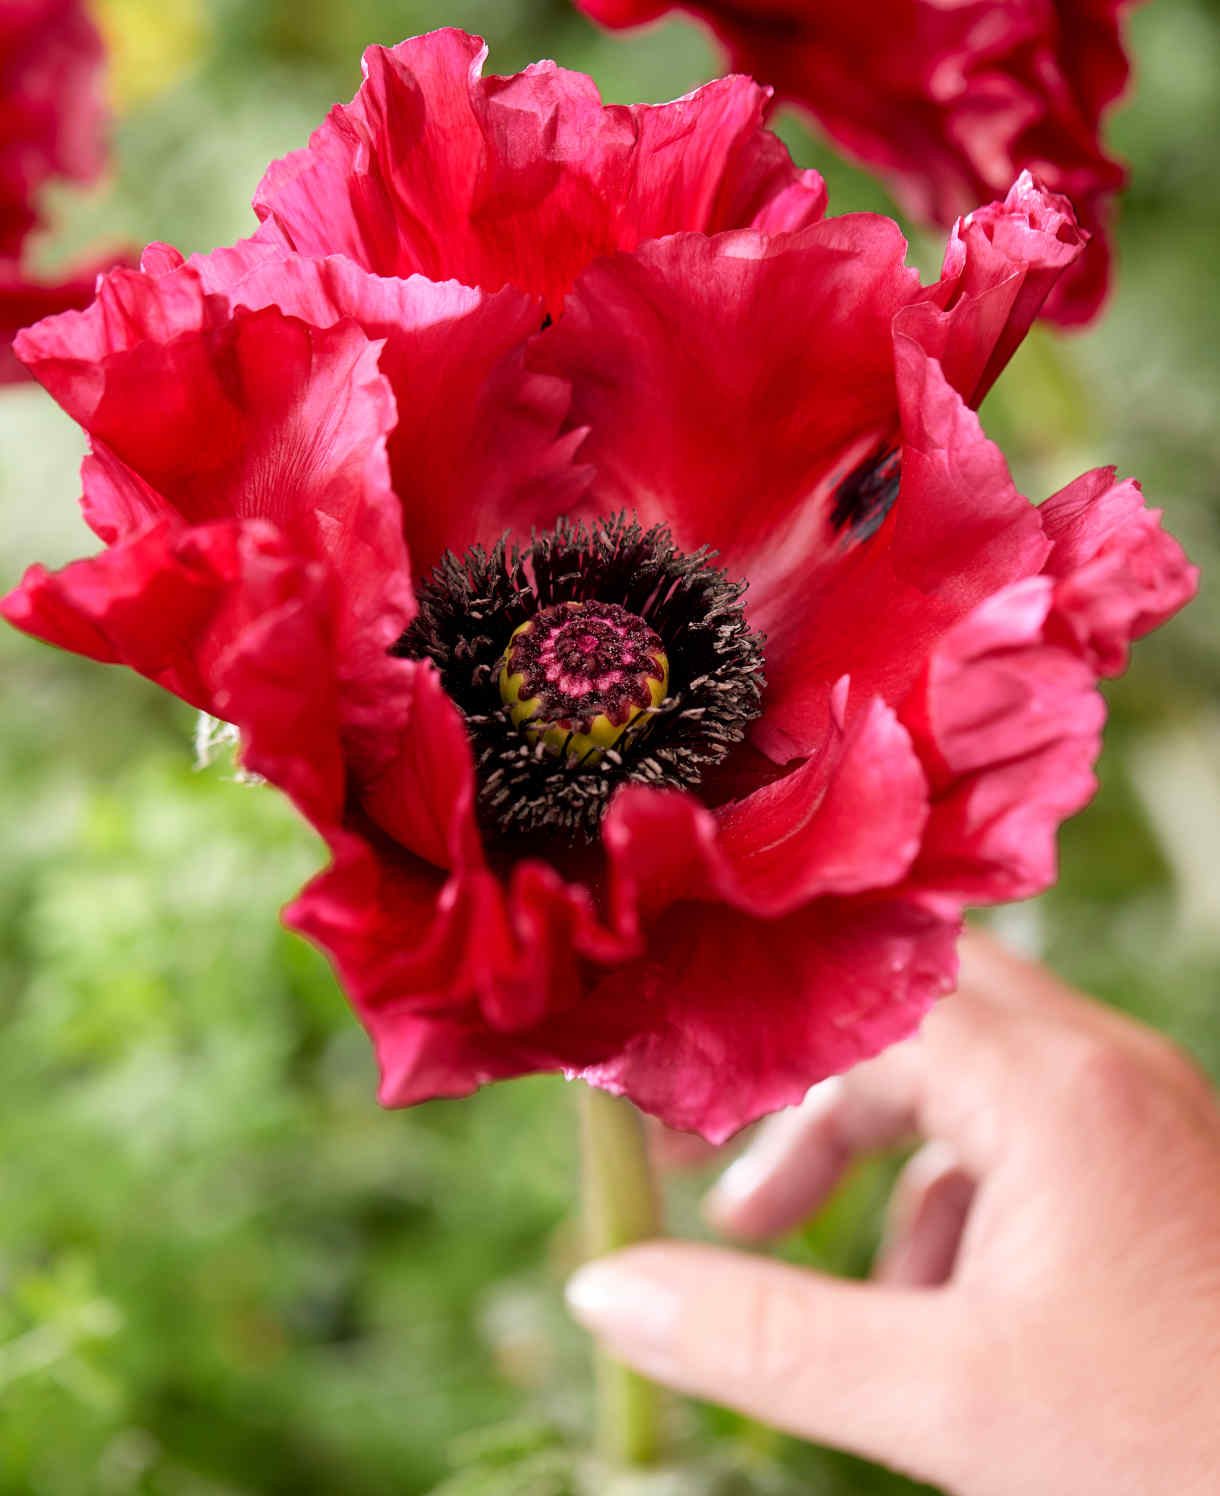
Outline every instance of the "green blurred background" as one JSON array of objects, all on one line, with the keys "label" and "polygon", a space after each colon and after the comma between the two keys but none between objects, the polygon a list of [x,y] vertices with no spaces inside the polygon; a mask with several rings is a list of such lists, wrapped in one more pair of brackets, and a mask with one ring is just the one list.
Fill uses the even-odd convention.
[{"label": "green blurred background", "polygon": [[[557,1078],[537,1078],[393,1115],[377,1110],[369,1049],[320,956],[278,928],[274,913],[321,861],[318,844],[273,792],[236,783],[225,765],[193,769],[191,712],[137,678],[49,651],[6,630],[0,636],[0,1013],[0,1496],[412,1495],[429,1491],[563,1496],[571,1482],[557,1441],[578,1436],[590,1417],[583,1344],[558,1310],[558,1286],[576,1256],[573,1094]],[[1045,898],[1000,913],[1002,931],[1092,990],[1177,1037],[1219,1079],[1220,721],[1216,703],[1220,336],[1217,288],[1220,13],[1202,0],[1158,0],[1130,18],[1140,80],[1111,133],[1134,167],[1122,225],[1120,286],[1101,328],[1069,340],[1035,334],[983,409],[1025,492],[1040,498],[1088,466],[1109,461],[1138,476],[1204,571],[1204,593],[1184,617],[1138,648],[1133,669],[1109,690],[1112,718],[1097,801],[1062,834],[1062,883]],[[59,229],[41,248],[48,269],[103,239],[203,249],[250,231],[249,197],[268,159],[300,145],[331,103],[355,91],[362,45],[453,23],[488,36],[494,72],[547,55],[594,75],[611,101],[663,100],[711,76],[717,64],[704,34],[679,20],[630,39],[603,37],[559,0],[105,0],[119,105],[113,178],[94,193],[52,195]],[[36,558],[56,565],[95,546],[75,511],[81,436],[38,388],[0,392],[0,587]],[[675,1414],[692,1442],[713,1452],[690,1491],[851,1494],[915,1489],[870,1467],[776,1437],[709,1408]],[[865,1272],[891,1162],[863,1166],[823,1217],[782,1247],[790,1257],[848,1272]],[[828,175],[833,210],[891,206],[870,180],[843,167],[790,116],[779,123],[797,158]],[[677,1228],[695,1231],[696,1178],[673,1186]],[[920,236],[913,252],[930,273],[940,251]]]}]

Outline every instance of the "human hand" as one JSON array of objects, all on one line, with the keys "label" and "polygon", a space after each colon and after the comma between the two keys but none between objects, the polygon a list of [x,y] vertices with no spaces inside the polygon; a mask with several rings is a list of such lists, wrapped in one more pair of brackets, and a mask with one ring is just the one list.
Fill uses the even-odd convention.
[{"label": "human hand", "polygon": [[658,1381],[733,1407],[807,1438],[852,1450],[965,1496],[1191,1496],[1220,1491],[1220,1104],[1204,1078],[1162,1037],[1089,1000],[978,934],[964,940],[960,989],[930,1014],[916,1038],[814,1090],[801,1108],[774,1118],[708,1198],[709,1218],[726,1234],[756,1241],[787,1229],[820,1204],[854,1156],[916,1135],[926,1140],[899,1178],[872,1284],[844,1281],[767,1260],[694,1243],[658,1242],[632,1247],[580,1269],[568,1286],[572,1310],[620,1358]]}]

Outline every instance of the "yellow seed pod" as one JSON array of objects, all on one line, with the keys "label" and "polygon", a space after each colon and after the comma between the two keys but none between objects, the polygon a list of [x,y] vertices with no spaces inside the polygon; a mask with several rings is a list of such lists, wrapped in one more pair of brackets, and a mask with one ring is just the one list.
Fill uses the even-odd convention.
[{"label": "yellow seed pod", "polygon": [[645,734],[654,714],[669,692],[669,661],[660,639],[643,620],[617,605],[591,601],[556,604],[515,628],[501,657],[498,681],[500,698],[526,739],[574,766],[595,766],[609,750],[621,751]]}]

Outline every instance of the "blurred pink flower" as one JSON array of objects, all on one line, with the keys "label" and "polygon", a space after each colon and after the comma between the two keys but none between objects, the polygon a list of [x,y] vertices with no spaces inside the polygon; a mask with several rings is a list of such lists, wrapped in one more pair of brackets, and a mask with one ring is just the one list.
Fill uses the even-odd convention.
[{"label": "blurred pink flower", "polygon": [[105,160],[104,133],[106,114],[102,96],[103,44],[81,0],[0,0],[0,384],[29,377],[10,349],[16,330],[56,311],[85,307],[92,299],[97,274],[121,261],[113,254],[94,264],[77,267],[61,280],[51,283],[34,277],[25,264],[28,237],[44,223],[39,203],[40,190],[54,178],[88,185],[101,173]]},{"label": "blurred pink flower", "polygon": [[724,45],[729,66],[775,88],[777,97],[805,108],[841,150],[883,176],[904,208],[917,219],[947,226],[976,203],[1004,194],[1019,171],[1030,167],[1047,187],[1068,197],[1093,242],[1048,300],[1043,314],[1065,325],[1089,321],[1101,307],[1110,280],[1112,201],[1125,182],[1125,169],[1103,149],[1100,134],[1104,112],[1122,93],[1130,71],[1119,30],[1120,12],[1130,0],[878,0],[848,5],[835,0],[575,0],[589,16],[610,27],[630,27],[677,8],[707,22]]}]

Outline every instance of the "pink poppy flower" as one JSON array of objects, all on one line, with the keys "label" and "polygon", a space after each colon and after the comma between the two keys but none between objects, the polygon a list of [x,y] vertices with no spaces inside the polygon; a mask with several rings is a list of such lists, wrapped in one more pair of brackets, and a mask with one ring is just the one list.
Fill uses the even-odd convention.
[{"label": "pink poppy flower", "polygon": [[449,30],[366,54],[364,87],[260,185],[254,238],[192,260],[154,245],[139,272],[112,272],[90,310],[53,317],[18,338],[18,354],[90,435],[83,511],[107,549],[52,575],[35,566],[2,606],[18,628],[97,659],[124,663],[241,730],[245,765],[288,792],[326,840],[333,858],[285,916],[329,952],[378,1051],[384,1103],[398,1106],[533,1070],[561,1070],[622,1093],[674,1125],[718,1138],[906,1034],[952,982],[962,906],[1036,893],[1054,878],[1054,829],[1088,799],[1104,711],[1096,679],[1123,667],[1126,645],[1188,600],[1195,574],[1130,481],[1090,472],[1037,508],[1019,493],[972,411],[1082,243],[1067,204],[1030,181],[955,226],[941,279],[921,288],[895,224],[873,215],[826,218],[824,188],[760,126],[766,93],[732,77],[666,106],[605,109],[587,78],[541,63],[512,78],[483,78],[478,40]]},{"label": "pink poppy flower", "polygon": [[1069,197],[1092,244],[1045,304],[1044,315],[1063,324],[1082,324],[1097,315],[1110,281],[1112,201],[1125,182],[1125,168],[1104,150],[1100,135],[1105,110],[1122,94],[1130,71],[1118,24],[1126,0],[973,0],[947,5],[937,0],[889,0],[857,6],[814,0],[575,0],[590,17],[610,27],[631,27],[676,8],[707,22],[723,44],[730,67],[772,86],[778,96],[807,110],[840,150],[883,176],[903,207],[917,219],[947,226],[976,203],[1003,194],[1021,169],[1031,168],[1046,186]]},{"label": "pink poppy flower", "polygon": [[87,306],[93,297],[97,273],[119,262],[113,254],[95,264],[73,268],[62,280],[50,282],[34,277],[22,263],[29,234],[44,224],[38,198],[44,185],[55,178],[88,185],[103,169],[105,111],[102,94],[103,44],[81,0],[2,0],[0,7],[0,384],[29,377],[10,351],[16,330],[56,311]]}]

